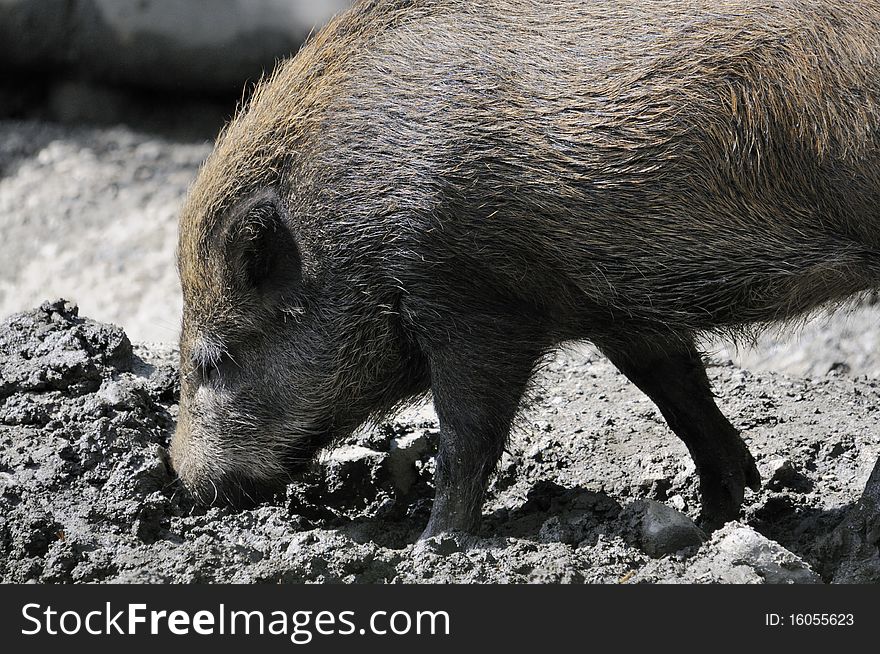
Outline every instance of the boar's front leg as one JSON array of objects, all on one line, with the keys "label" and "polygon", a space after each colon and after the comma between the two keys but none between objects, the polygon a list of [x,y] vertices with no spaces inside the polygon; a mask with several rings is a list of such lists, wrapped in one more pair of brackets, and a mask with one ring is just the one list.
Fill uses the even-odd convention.
[{"label": "boar's front leg", "polygon": [[517,339],[509,333],[493,337],[482,328],[474,328],[472,341],[448,343],[429,355],[433,398],[440,424],[440,438],[435,475],[435,497],[429,522],[421,537],[423,539],[448,531],[474,532],[479,525],[486,486],[502,454],[512,423],[534,367],[541,354],[534,338]]},{"label": "boar's front leg", "polygon": [[627,343],[599,344],[602,350],[615,366],[654,401],[672,429],[686,444],[694,460],[699,477],[702,500],[702,524],[709,529],[714,529],[738,517],[746,486],[758,491],[761,481],[754,460],[737,431],[724,416],[716,405],[700,354],[691,341],[651,342],[646,339]]}]

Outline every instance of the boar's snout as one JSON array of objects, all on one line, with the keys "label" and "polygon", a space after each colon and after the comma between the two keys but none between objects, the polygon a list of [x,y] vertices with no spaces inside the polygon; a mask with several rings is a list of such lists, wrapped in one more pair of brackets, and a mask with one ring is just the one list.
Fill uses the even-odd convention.
[{"label": "boar's snout", "polygon": [[263,468],[263,476],[242,469],[232,470],[224,469],[222,463],[225,459],[208,440],[193,435],[186,421],[180,420],[170,448],[170,457],[172,466],[186,488],[198,503],[209,506],[228,505],[238,508],[248,508],[268,499],[284,489],[285,485],[276,475],[266,474],[267,470]]}]

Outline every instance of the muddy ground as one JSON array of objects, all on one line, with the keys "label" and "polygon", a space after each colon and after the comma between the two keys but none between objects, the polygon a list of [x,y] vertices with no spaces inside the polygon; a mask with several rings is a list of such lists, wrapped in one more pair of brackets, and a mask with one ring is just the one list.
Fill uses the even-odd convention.
[{"label": "muddy ground", "polygon": [[0,350],[0,580],[11,582],[583,582],[604,583],[711,582],[879,582],[878,473],[870,493],[859,501],[880,452],[879,309],[867,302],[848,314],[810,322],[799,336],[765,334],[753,348],[736,349],[722,341],[707,343],[719,405],[744,434],[765,480],[761,491],[748,494],[742,519],[709,536],[694,526],[699,504],[693,464],[654,406],[604,359],[586,348],[566,350],[550,360],[538,379],[535,403],[526,409],[490,490],[482,530],[472,542],[455,536],[414,544],[429,514],[437,423],[430,405],[414,407],[386,423],[367,428],[330,452],[284,495],[247,512],[194,507],[169,470],[166,451],[176,416],[177,379],[174,344],[180,314],[173,264],[176,210],[209,144],[169,142],[125,129],[60,128],[43,123],[0,123],[0,317]]},{"label": "muddy ground", "polygon": [[711,368],[721,405],[748,442],[766,482],[762,491],[748,495],[744,518],[707,538],[695,525],[698,501],[693,467],[682,444],[670,433],[655,408],[604,360],[589,352],[565,351],[549,361],[538,382],[537,397],[511,442],[491,489],[482,530],[473,542],[454,536],[413,544],[428,518],[437,423],[430,406],[414,407],[389,422],[367,428],[322,456],[320,464],[282,496],[249,511],[194,507],[169,470],[166,451],[173,428],[178,390],[173,350],[133,346],[121,329],[81,318],[74,304],[58,301],[12,317],[0,326],[0,576],[8,582],[592,582],[599,583],[880,581],[876,547],[855,557],[834,529],[852,509],[880,452],[880,389],[874,380],[832,375],[817,380],[749,373],[729,364]]}]

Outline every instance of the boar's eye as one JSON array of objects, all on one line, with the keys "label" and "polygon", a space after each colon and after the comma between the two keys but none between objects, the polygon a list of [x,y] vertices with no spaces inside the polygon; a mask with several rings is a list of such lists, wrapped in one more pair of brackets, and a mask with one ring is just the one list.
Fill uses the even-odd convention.
[{"label": "boar's eye", "polygon": [[300,257],[297,245],[287,220],[285,211],[274,191],[263,191],[235,208],[231,227],[226,234],[226,253],[227,261],[239,286],[264,293],[278,292],[288,289],[300,280]]},{"label": "boar's eye", "polygon": [[234,374],[238,366],[229,354],[225,353],[215,358],[207,358],[195,356],[192,364],[193,378],[199,386],[206,385],[216,389],[227,383]]},{"label": "boar's eye", "polygon": [[204,369],[202,376],[206,384],[213,386],[219,386],[222,382],[223,376],[219,365],[211,365]]}]

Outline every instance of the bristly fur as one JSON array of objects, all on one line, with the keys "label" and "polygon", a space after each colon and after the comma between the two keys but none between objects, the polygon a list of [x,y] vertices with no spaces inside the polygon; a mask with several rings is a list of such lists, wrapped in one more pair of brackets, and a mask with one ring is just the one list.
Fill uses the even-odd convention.
[{"label": "bristly fur", "polygon": [[[756,473],[733,428],[716,415],[693,340],[701,334],[718,331],[743,340],[770,324],[795,323],[810,312],[879,287],[880,252],[880,3],[837,0],[554,0],[362,0],[329,24],[263,83],[221,136],[192,190],[180,221],[179,262],[185,302],[182,355],[220,343],[228,357],[220,385],[184,383],[176,457],[195,485],[222,476],[282,477],[280,461],[304,456],[329,440],[431,388],[445,427],[437,481],[475,502],[482,492],[467,479],[481,479],[493,465],[537,361],[563,341],[590,339],[655,400],[698,460],[705,490],[722,461],[736,470],[711,500],[727,512]],[[449,492],[438,500],[438,514],[474,514]],[[703,440],[712,431],[724,433],[714,460]],[[245,271],[273,271],[260,285],[247,284]],[[270,204],[271,213],[246,210],[257,197]],[[483,463],[457,469],[469,456]],[[687,377],[677,387],[669,375]]]}]

